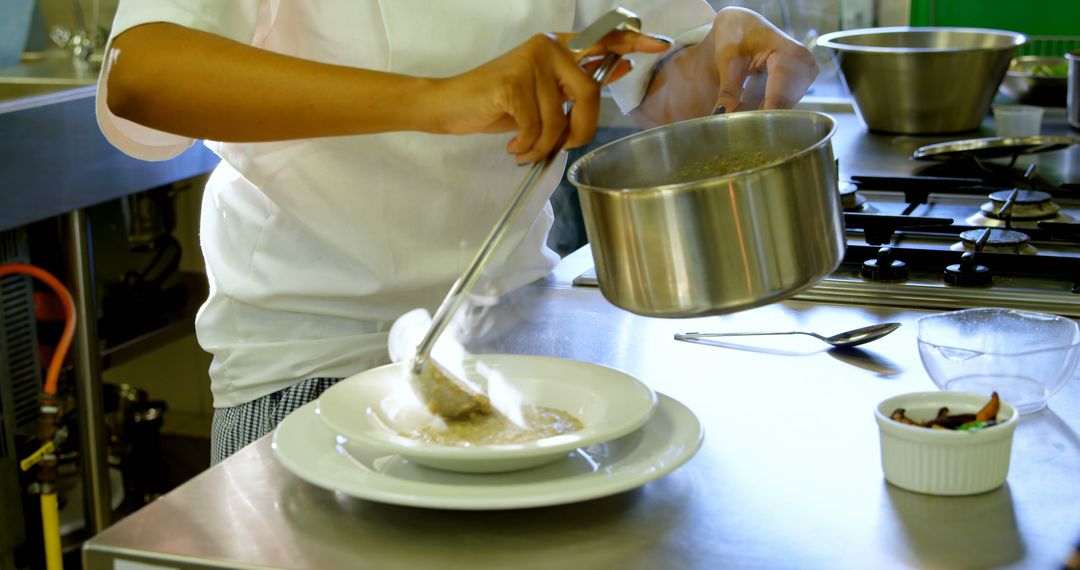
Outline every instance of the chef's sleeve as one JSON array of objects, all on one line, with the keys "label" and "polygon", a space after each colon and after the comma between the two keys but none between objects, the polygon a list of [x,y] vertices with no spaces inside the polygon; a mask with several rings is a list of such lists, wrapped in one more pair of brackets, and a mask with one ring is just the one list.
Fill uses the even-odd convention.
[{"label": "chef's sleeve", "polygon": [[193,139],[146,127],[114,115],[107,105],[108,81],[112,60],[123,55],[110,50],[113,39],[125,31],[137,26],[150,23],[171,23],[212,33],[249,45],[256,44],[269,28],[275,14],[278,0],[120,0],[111,30],[97,87],[96,110],[98,125],[105,137],[116,147],[128,155],[145,160],[167,160],[181,153],[193,144]]},{"label": "chef's sleeve", "polygon": [[627,56],[633,63],[632,71],[608,87],[620,109],[626,115],[639,105],[643,98],[653,75],[655,66],[667,55],[678,49],[699,43],[704,39],[711,27],[715,12],[709,4],[703,0],[579,0],[575,17],[575,30],[580,30],[616,6],[623,6],[640,16],[644,32],[664,35],[675,40],[675,45],[668,52],[660,54],[648,54],[640,53]]}]

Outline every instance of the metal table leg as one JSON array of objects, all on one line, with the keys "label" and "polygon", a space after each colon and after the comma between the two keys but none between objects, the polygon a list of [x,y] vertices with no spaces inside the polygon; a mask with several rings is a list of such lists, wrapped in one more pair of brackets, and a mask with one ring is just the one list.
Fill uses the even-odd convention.
[{"label": "metal table leg", "polygon": [[72,346],[79,420],[82,474],[87,529],[92,536],[105,529],[111,522],[110,485],[104,421],[104,409],[100,355],[97,331],[96,303],[90,230],[84,210],[75,210],[65,216],[65,239],[69,255],[69,267],[77,316],[77,325]]}]

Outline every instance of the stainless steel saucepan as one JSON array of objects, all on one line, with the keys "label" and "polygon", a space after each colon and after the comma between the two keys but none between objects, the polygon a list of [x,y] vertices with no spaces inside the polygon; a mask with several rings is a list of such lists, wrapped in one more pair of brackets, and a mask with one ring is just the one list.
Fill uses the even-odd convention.
[{"label": "stainless steel saucepan", "polygon": [[779,110],[746,112],[698,118],[637,133],[590,152],[570,166],[567,177],[577,187],[601,291],[612,304],[636,314],[658,317],[691,317],[728,313],[778,301],[813,285],[840,265],[845,244],[836,169],[830,141],[837,124],[827,115],[807,111]]}]

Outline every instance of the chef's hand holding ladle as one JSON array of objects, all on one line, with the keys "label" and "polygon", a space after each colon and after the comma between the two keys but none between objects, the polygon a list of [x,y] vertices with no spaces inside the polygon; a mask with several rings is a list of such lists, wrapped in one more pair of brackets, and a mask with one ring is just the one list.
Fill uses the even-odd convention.
[{"label": "chef's hand holding ladle", "polygon": [[[572,111],[576,100],[559,100],[558,107],[562,120],[559,124],[558,140],[540,159],[532,164],[522,183],[514,193],[509,204],[466,269],[453,285],[432,319],[431,325],[418,345],[411,363],[411,386],[431,412],[448,419],[459,419],[492,412],[491,402],[481,389],[455,374],[442,363],[437,362],[430,356],[434,345],[474,287],[537,184],[566,143],[570,132],[567,128],[568,120],[573,131],[574,118]],[[611,34],[640,33],[641,22],[633,13],[617,7],[568,41],[567,48],[576,56],[583,57],[595,51],[597,45]],[[591,80],[594,87],[606,83],[617,70],[621,50],[634,51],[635,44],[631,43],[608,51],[593,72]],[[598,106],[598,88],[594,88],[589,105]],[[518,160],[534,159],[530,153],[518,153]],[[518,136],[523,137],[524,128]],[[519,142],[519,137],[510,146]]]}]

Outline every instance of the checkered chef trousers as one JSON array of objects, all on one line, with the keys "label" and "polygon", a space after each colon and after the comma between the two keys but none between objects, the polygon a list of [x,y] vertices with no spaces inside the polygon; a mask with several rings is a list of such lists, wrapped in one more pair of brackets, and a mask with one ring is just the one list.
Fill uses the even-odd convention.
[{"label": "checkered chef trousers", "polygon": [[211,439],[211,464],[215,464],[226,458],[250,443],[271,432],[288,414],[307,403],[316,399],[324,391],[341,379],[320,377],[306,379],[292,386],[243,404],[231,407],[215,409],[212,422]]}]

